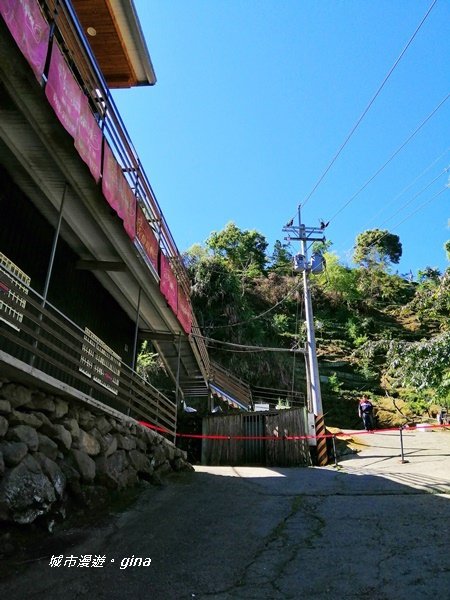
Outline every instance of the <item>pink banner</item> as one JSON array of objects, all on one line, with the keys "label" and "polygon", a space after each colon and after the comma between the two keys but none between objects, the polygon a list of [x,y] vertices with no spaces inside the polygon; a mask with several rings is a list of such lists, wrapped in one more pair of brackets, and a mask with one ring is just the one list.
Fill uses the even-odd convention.
[{"label": "pink banner", "polygon": [[118,198],[120,191],[120,182],[119,175],[121,177],[120,168],[111,151],[108,145],[105,142],[104,151],[103,167],[102,188],[103,194],[110,205],[117,213],[118,209]]},{"label": "pink banner", "polygon": [[0,13],[3,17],[14,39],[25,57],[31,66],[39,81],[44,69],[48,46],[50,28],[43,16],[36,0],[0,0]]},{"label": "pink banner", "polygon": [[123,220],[123,225],[125,230],[131,239],[134,240],[136,233],[136,208],[137,204],[135,196],[122,174],[122,187],[120,211],[118,213],[119,217]]},{"label": "pink banner", "polygon": [[191,333],[192,323],[192,310],[190,302],[183,290],[179,287],[178,296],[178,309],[177,316],[179,321],[183,327],[184,331],[188,334]]},{"label": "pink banner", "polygon": [[173,272],[168,258],[162,253],[160,255],[160,290],[166,299],[169,305],[172,309],[175,315],[177,314],[178,294],[178,287],[176,278]]},{"label": "pink banner", "polygon": [[76,137],[81,109],[81,102],[85,97],[81,90],[55,41],[53,45],[47,84],[45,91],[46,95],[58,118],[64,127],[74,139]]},{"label": "pink banner", "polygon": [[102,132],[96,120],[90,109],[89,102],[85,96],[80,105],[80,114],[78,122],[78,126],[75,138],[75,145],[81,158],[87,164],[94,179],[98,182],[100,178],[101,167]]},{"label": "pink banner", "polygon": [[120,166],[116,160],[109,146],[105,144],[102,185],[103,194],[110,205],[116,212],[123,221],[123,225],[130,238],[134,239],[136,232],[136,199],[123,174]]},{"label": "pink banner", "polygon": [[143,248],[146,255],[154,267],[157,272],[158,269],[158,258],[159,246],[155,236],[141,208],[137,205],[136,230],[136,236]]}]

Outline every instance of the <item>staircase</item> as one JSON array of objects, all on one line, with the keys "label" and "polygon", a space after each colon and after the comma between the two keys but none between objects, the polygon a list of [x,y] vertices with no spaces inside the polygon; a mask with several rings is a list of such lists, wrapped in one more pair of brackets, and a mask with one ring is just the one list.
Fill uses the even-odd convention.
[{"label": "staircase", "polygon": [[233,407],[248,411],[252,410],[253,405],[251,388],[247,383],[241,380],[218,364],[211,361],[210,366],[209,388],[212,395],[226,402]]}]

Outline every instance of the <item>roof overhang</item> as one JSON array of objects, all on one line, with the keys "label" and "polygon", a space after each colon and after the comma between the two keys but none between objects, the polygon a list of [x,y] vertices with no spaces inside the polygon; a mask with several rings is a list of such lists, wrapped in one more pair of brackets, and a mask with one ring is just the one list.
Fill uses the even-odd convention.
[{"label": "roof overhang", "polygon": [[133,0],[72,0],[72,4],[93,52],[102,71],[107,83],[110,88],[120,88],[144,85],[155,85],[156,77]]}]

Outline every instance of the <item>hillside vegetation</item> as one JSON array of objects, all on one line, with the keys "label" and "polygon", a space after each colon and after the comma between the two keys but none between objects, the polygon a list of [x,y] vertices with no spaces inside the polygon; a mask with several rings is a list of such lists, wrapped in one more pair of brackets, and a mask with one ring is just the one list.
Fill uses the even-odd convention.
[{"label": "hillside vegetation", "polygon": [[[312,249],[324,252],[327,267],[322,274],[310,276],[323,401],[327,424],[351,428],[359,423],[356,411],[357,397],[367,391],[377,405],[377,416],[381,425],[397,425],[424,415],[432,417],[441,406],[448,406],[450,398],[450,275],[427,266],[414,278],[391,273],[392,267],[401,258],[401,244],[399,238],[386,231],[372,230],[359,235],[356,241],[353,268],[343,265],[327,243]],[[231,222],[221,231],[212,233],[204,245],[194,245],[184,256],[191,277],[193,306],[212,358],[252,385],[306,391],[304,358],[289,352],[257,352],[222,344],[227,343],[275,348],[304,348],[306,340],[302,276],[292,270],[292,254],[280,242],[276,242],[271,257],[267,256],[267,241],[263,235],[255,231],[241,230]]]}]

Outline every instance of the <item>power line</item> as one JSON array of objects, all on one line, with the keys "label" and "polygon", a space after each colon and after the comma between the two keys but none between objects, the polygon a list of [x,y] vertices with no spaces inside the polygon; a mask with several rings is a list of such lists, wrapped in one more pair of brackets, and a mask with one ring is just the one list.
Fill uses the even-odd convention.
[{"label": "power line", "polygon": [[305,354],[305,350],[301,348],[291,348],[269,347],[255,346],[242,344],[238,344],[215,339],[200,335],[196,334],[191,334],[193,337],[202,339],[203,341],[226,346],[242,350],[251,351],[257,351],[262,352],[266,351],[277,352],[289,352]]},{"label": "power line", "polygon": [[270,307],[266,310],[243,321],[238,322],[225,325],[209,326],[204,326],[204,329],[210,330],[215,329],[221,329],[234,327],[247,324],[248,323],[261,318],[278,307],[290,297],[292,293],[297,291],[299,287],[300,283],[296,279],[295,285],[286,293],[285,297],[278,302],[274,305]]},{"label": "power line", "polygon": [[394,227],[397,227],[404,223],[404,222],[410,218],[425,206],[429,204],[437,197],[441,195],[441,194],[449,189],[449,188],[446,184],[446,186],[426,201],[417,207],[413,212],[408,215],[401,221],[397,223]]},{"label": "power line", "polygon": [[[377,218],[386,211],[387,206],[393,204],[400,198],[422,178],[441,158],[447,154],[450,149],[450,146],[446,150],[437,157],[417,176],[405,187],[386,205],[374,215],[369,223],[364,229],[370,228],[372,224],[376,222]],[[442,176],[441,172],[438,177]]]},{"label": "power line", "polygon": [[419,196],[436,182],[440,178],[445,174],[449,172],[450,168],[450,164],[448,167],[444,168],[442,172],[437,176],[423,188],[411,198],[397,209],[391,216],[381,223],[380,227],[384,225],[388,222],[406,207],[410,204]]},{"label": "power line", "polygon": [[390,77],[396,68],[406,52],[436,4],[437,0],[434,0],[414,32],[401,52],[399,56],[390,69],[375,93],[361,115],[356,122],[343,142],[327,167],[318,180],[309,194],[303,201],[302,206],[306,204],[315,192],[338,158],[366,115],[376,99],[381,92]]},{"label": "power line", "polygon": [[235,354],[242,353],[253,353],[269,351],[276,351],[280,352],[284,351],[288,352],[292,352],[294,353],[294,357],[296,356],[296,352],[295,350],[285,349],[268,348],[260,347],[260,349],[237,349],[223,348],[219,348],[220,352],[231,352]]},{"label": "power line", "polygon": [[[429,204],[436,198],[444,192],[450,188],[447,184],[438,192],[424,202],[420,205],[412,212],[408,214],[405,218],[397,223],[392,227],[394,228],[398,227],[403,224],[403,223],[414,215],[425,206]],[[387,232],[381,236],[375,241],[365,249],[369,250],[374,247],[383,239],[391,233]]]},{"label": "power line", "polygon": [[415,136],[443,105],[450,97],[450,93],[449,92],[433,110],[418,126],[413,132],[395,151],[381,167],[356,191],[344,204],[330,219],[329,223],[334,220],[362,191],[366,189],[371,182],[383,171],[386,167],[400,152]]},{"label": "power line", "polygon": [[[445,168],[432,180],[423,188],[418,192],[411,198],[401,206],[389,217],[377,227],[381,227],[391,220],[394,217],[402,210],[411,203],[439,179],[443,174],[448,173],[450,169],[450,165]],[[421,207],[429,203],[432,200],[427,200],[424,204],[420,205],[416,210],[406,216],[404,220],[397,224],[392,227],[394,228],[401,224],[411,216],[417,212]],[[387,235],[386,233],[375,242],[375,243],[368,247],[369,250],[372,247]],[[438,195],[447,189],[446,185],[438,194]],[[364,230],[368,229],[368,226],[363,228]],[[434,199],[434,195],[432,199]]]}]

